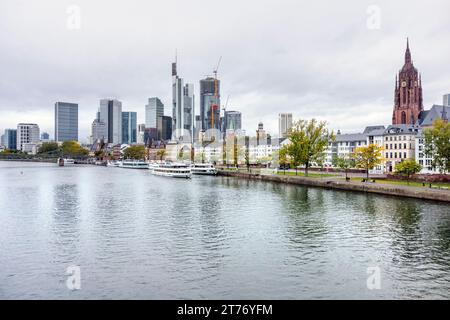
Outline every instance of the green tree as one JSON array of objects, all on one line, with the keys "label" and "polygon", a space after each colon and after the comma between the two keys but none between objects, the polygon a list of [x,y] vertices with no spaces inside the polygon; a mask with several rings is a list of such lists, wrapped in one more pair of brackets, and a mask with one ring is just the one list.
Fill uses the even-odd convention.
[{"label": "green tree", "polygon": [[296,175],[298,166],[304,165],[305,169],[305,176],[308,176],[308,171],[313,162],[317,163],[321,162],[328,144],[330,140],[335,140],[335,135],[326,128],[326,122],[313,119],[309,121],[305,120],[300,120],[295,122],[290,130],[288,135],[290,143],[287,147],[287,152],[291,159],[291,164],[296,168]]},{"label": "green tree", "polygon": [[124,150],[123,157],[126,159],[130,159],[141,160],[145,159],[146,150],[145,152],[145,146],[141,145],[134,145],[136,146],[131,146]]},{"label": "green tree", "polygon": [[167,153],[166,149],[162,149],[158,150],[156,154],[160,159],[161,162],[163,159],[167,154]]},{"label": "green tree", "polygon": [[353,155],[353,159],[355,160],[356,167],[366,170],[367,181],[369,179],[369,170],[374,169],[377,165],[381,164],[383,160],[382,153],[383,148],[375,144],[369,144],[368,146],[360,147],[356,149]]},{"label": "green tree", "polygon": [[68,157],[79,158],[86,157],[89,153],[89,151],[82,147],[81,147],[79,143],[75,141],[66,141],[62,144],[61,148],[63,156]]},{"label": "green tree", "polygon": [[40,154],[47,153],[55,153],[60,150],[58,143],[56,142],[44,142],[39,149],[38,153]]},{"label": "green tree", "polygon": [[345,175],[347,181],[348,179],[348,171],[356,166],[355,161],[352,157],[347,156],[343,155],[345,156],[338,156],[333,158],[333,166],[345,172]]},{"label": "green tree", "polygon": [[406,177],[407,182],[409,185],[409,181],[412,175],[418,173],[422,170],[422,166],[412,159],[402,161],[395,166],[395,174],[400,175]]},{"label": "green tree", "polygon": [[282,168],[283,166],[283,173],[285,176],[286,168],[287,164],[288,166],[288,151],[286,145],[279,150],[279,163]]},{"label": "green tree", "polygon": [[439,119],[434,122],[433,127],[424,130],[424,151],[426,155],[432,158],[432,164],[433,168],[437,168],[441,173],[446,173],[450,172],[450,123],[446,122],[441,119]]}]

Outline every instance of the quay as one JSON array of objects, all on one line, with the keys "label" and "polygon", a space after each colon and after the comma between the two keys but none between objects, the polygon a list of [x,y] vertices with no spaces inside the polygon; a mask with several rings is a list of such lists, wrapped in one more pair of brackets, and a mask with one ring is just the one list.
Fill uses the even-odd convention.
[{"label": "quay", "polygon": [[371,193],[387,195],[391,196],[404,197],[445,202],[450,203],[450,190],[430,188],[424,188],[409,186],[378,183],[346,181],[335,177],[319,178],[315,178],[299,176],[271,174],[252,173],[227,170],[218,170],[218,176],[224,176],[233,177],[256,180],[290,184],[341,190]]}]

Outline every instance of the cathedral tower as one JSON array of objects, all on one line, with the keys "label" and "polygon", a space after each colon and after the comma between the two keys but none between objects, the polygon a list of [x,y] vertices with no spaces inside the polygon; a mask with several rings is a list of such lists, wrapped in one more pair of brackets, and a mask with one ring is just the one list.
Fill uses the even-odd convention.
[{"label": "cathedral tower", "polygon": [[405,55],[405,63],[396,78],[395,85],[395,91],[394,108],[392,122],[393,125],[402,124],[416,124],[418,120],[420,112],[423,111],[423,104],[422,93],[421,76],[413,64],[409,44],[409,40],[407,40],[407,47]]}]

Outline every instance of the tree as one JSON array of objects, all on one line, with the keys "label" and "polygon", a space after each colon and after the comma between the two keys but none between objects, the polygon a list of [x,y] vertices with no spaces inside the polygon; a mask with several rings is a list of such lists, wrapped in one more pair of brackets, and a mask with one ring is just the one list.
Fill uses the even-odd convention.
[{"label": "tree", "polygon": [[289,132],[288,137],[291,143],[287,147],[287,152],[291,159],[291,162],[296,169],[296,175],[297,173],[297,167],[300,165],[304,165],[305,169],[305,176],[308,176],[308,170],[312,163],[316,162],[320,162],[328,145],[329,141],[335,139],[333,132],[329,132],[324,121],[317,121],[315,118],[309,121],[305,120],[300,120],[295,122]]},{"label": "tree", "polygon": [[61,148],[63,156],[77,158],[84,157],[88,155],[89,151],[80,146],[79,142],[73,141],[66,141],[62,144]]},{"label": "tree", "polygon": [[424,153],[428,156],[432,158],[432,164],[433,168],[437,168],[441,173],[446,173],[450,172],[450,123],[446,122],[441,119],[437,119],[434,123],[432,128],[428,128],[424,130]]},{"label": "tree", "polygon": [[279,150],[279,163],[280,165],[283,169],[283,173],[285,174],[286,169],[286,165],[288,164],[287,154],[288,155],[287,147],[285,146]]},{"label": "tree", "polygon": [[145,146],[141,145],[134,145],[136,146],[131,146],[124,150],[123,157],[126,159],[132,159],[141,160],[145,159]]},{"label": "tree", "polygon": [[348,180],[348,173],[349,169],[353,168],[356,166],[355,161],[352,157],[347,156],[343,155],[345,156],[338,156],[334,158],[333,159],[333,166],[340,169],[344,171],[345,173],[346,180]]},{"label": "tree", "polygon": [[49,153],[59,151],[59,146],[57,142],[44,142],[39,149],[38,153],[41,154],[45,153]]},{"label": "tree", "polygon": [[408,185],[409,183],[410,177],[415,174],[420,172],[422,170],[422,166],[412,159],[402,161],[395,166],[395,174],[403,176],[405,176],[407,180]]},{"label": "tree", "polygon": [[163,158],[167,155],[167,151],[165,149],[161,149],[159,150],[158,150],[156,154],[157,154],[157,155],[160,159],[161,162]]},{"label": "tree", "polygon": [[374,169],[377,165],[381,164],[383,160],[382,153],[383,148],[375,144],[369,144],[368,146],[360,147],[356,149],[353,155],[353,159],[355,160],[356,167],[366,170],[367,180],[369,180],[369,170]]}]

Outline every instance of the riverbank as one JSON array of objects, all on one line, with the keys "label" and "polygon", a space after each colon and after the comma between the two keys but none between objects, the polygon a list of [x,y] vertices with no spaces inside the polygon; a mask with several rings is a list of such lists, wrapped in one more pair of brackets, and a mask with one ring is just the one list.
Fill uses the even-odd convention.
[{"label": "riverbank", "polygon": [[241,172],[237,172],[226,170],[219,170],[218,175],[265,181],[317,187],[332,189],[380,194],[394,196],[448,202],[450,203],[450,190],[445,190],[424,188],[416,187],[377,183],[366,183],[351,181],[348,182],[343,179],[336,179],[335,177],[323,178],[316,178],[293,176],[288,175],[288,176],[273,174],[264,174]]},{"label": "riverbank", "polygon": [[30,159],[22,158],[17,158],[12,159],[0,158],[0,161],[17,162],[29,162],[48,163],[57,163],[57,159],[52,158],[46,159],[42,159],[28,158]]}]

